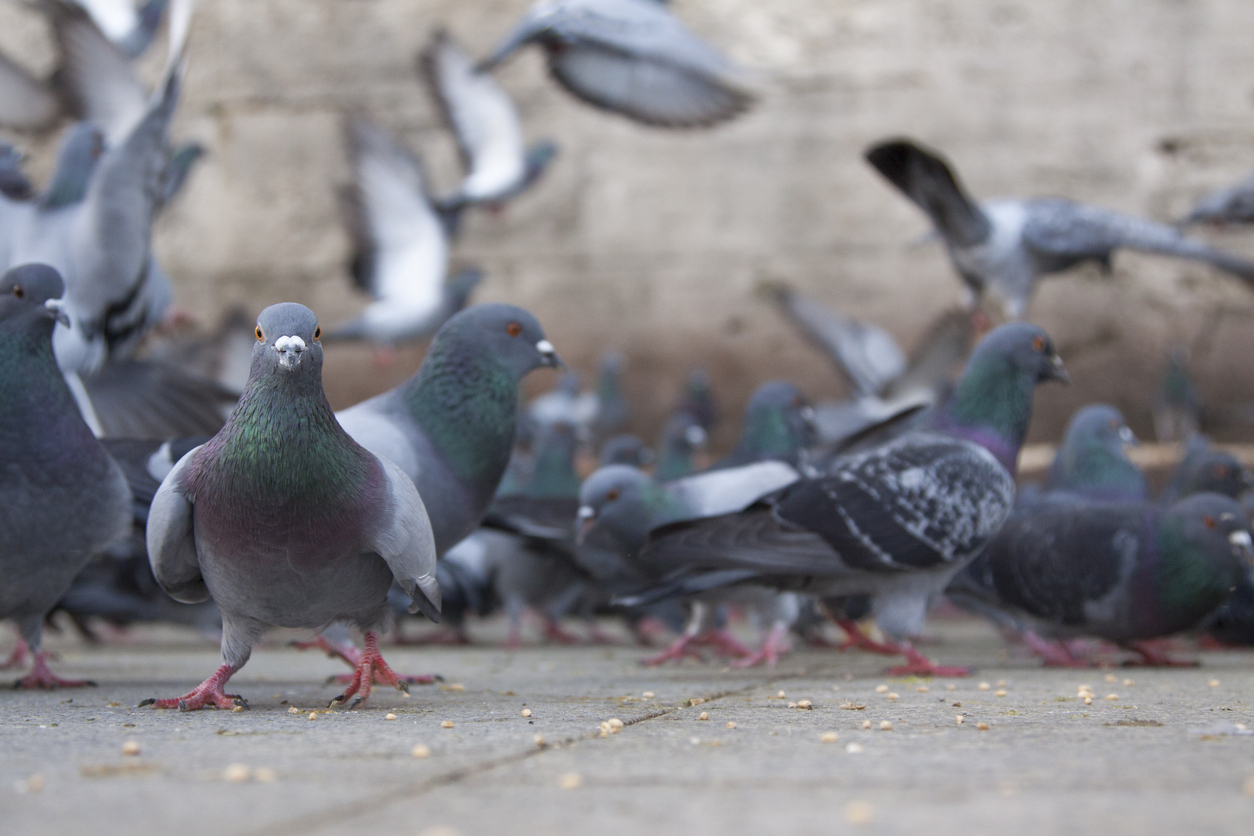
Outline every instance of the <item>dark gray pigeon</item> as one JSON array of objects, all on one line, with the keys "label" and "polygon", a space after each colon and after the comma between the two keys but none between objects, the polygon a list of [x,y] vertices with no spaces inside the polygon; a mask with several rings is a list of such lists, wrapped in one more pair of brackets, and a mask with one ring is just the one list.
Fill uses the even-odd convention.
[{"label": "dark gray pigeon", "polygon": [[931,416],[926,427],[908,432],[887,444],[834,460],[816,476],[804,478],[773,495],[765,495],[741,511],[677,523],[652,531],[640,560],[671,572],[669,580],[634,603],[730,584],[746,583],[812,592],[823,597],[869,595],[879,628],[907,655],[908,665],[895,670],[920,674],[960,674],[962,669],[939,668],[914,650],[908,639],[921,633],[929,601],[992,539],[1012,509],[1016,460],[1030,421],[1035,386],[1043,381],[1067,377],[1047,335],[1034,325],[1012,324],[995,329],[978,345],[948,402]]},{"label": "dark gray pigeon", "polygon": [[1061,198],[1005,199],[976,203],[966,193],[947,163],[937,154],[908,139],[893,139],[875,145],[866,152],[867,161],[927,214],[946,244],[952,263],[978,303],[990,298],[1012,320],[1024,317],[1039,276],[1063,271],[1084,261],[1096,261],[1108,270],[1115,250],[1122,248],[1169,255],[1207,263],[1254,284],[1254,263],[1189,238],[1174,227],[1101,208],[1081,205]]},{"label": "dark gray pigeon", "polygon": [[1179,223],[1184,226],[1201,223],[1222,224],[1247,224],[1254,223],[1254,174],[1238,183],[1212,191],[1201,198]]},{"label": "dark gray pigeon", "polygon": [[513,101],[506,92],[489,74],[476,70],[470,57],[445,30],[437,30],[430,46],[421,55],[420,66],[450,128],[456,137],[466,174],[454,195],[440,201],[441,205],[451,208],[471,203],[500,204],[525,190],[540,177],[557,152],[557,146],[547,140],[529,148],[525,146],[520,119]]},{"label": "dark gray pigeon", "polygon": [[185,455],[166,477],[153,500],[147,526],[148,552],[155,576],[164,590],[177,600],[193,603],[212,597],[222,611],[224,664],[198,687],[182,697],[146,700],[142,705],[187,710],[243,704],[241,697],[224,693],[225,682],[246,663],[256,641],[270,625],[318,629],[341,620],[365,631],[365,648],[350,684],[336,702],[366,700],[375,681],[406,688],[379,655],[376,630],[387,617],[387,593],[394,580],[411,597],[413,609],[438,622],[440,605],[435,544],[427,514],[412,481],[398,466],[356,444],[335,418],[323,392],[321,332],[315,315],[306,307],[289,302],[264,309],[257,321],[252,371],[238,407],[220,433]]},{"label": "dark gray pigeon", "polygon": [[664,5],[651,0],[542,0],[533,4],[510,33],[478,68],[491,69],[524,45],[535,42],[545,50],[551,75],[568,91],[589,104],[621,114],[642,123],[666,127],[691,127],[714,124],[734,116],[751,106],[755,97],[743,73],[729,60],[686,28]]},{"label": "dark gray pigeon", "polygon": [[1149,499],[1149,487],[1143,472],[1127,457],[1127,449],[1138,441],[1119,410],[1106,404],[1093,404],[1078,410],[1070,421],[1049,472],[1045,488],[1049,491],[1064,491],[1095,501],[1134,501]]},{"label": "dark gray pigeon", "polygon": [[715,464],[714,468],[734,467],[755,462],[772,460],[783,461],[795,466],[799,463],[803,450],[815,443],[814,411],[799,388],[787,381],[772,381],[762,385],[755,391],[746,407],[739,441],[734,451]]},{"label": "dark gray pigeon", "polygon": [[0,617],[16,620],[23,641],[34,651],[34,669],[17,687],[62,687],[89,683],[59,679],[48,670],[40,645],[43,619],[69,587],[77,574],[96,556],[129,533],[132,499],[122,472],[97,441],[81,417],[54,358],[51,338],[56,320],[65,316],[60,298],[65,287],[55,270],[45,265],[27,265],[9,270],[0,279],[0,457],[6,464],[0,471],[0,571],[5,579],[0,588]]}]

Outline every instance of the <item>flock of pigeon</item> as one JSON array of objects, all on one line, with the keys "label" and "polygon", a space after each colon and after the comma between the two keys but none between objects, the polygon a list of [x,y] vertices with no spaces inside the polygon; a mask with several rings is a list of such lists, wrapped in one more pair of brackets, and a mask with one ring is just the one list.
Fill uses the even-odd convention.
[{"label": "flock of pigeon", "polygon": [[[434,677],[398,675],[382,658],[379,640],[469,642],[468,619],[504,609],[516,645],[525,612],[539,613],[548,639],[572,641],[561,620],[579,615],[599,640],[596,617],[617,613],[643,645],[661,629],[678,635],[649,665],[682,659],[707,647],[744,665],[775,662],[791,639],[822,641],[826,622],[840,626],[845,646],[906,657],[899,674],[964,675],[926,659],[913,644],[941,598],[990,618],[1007,636],[1056,665],[1095,665],[1093,639],[1135,652],[1145,664],[1175,664],[1158,639],[1205,629],[1217,643],[1254,644],[1254,568],[1247,499],[1254,481],[1237,460],[1194,435],[1179,470],[1159,497],[1126,452],[1135,439],[1117,409],[1095,404],[1076,413],[1043,485],[1015,486],[1037,385],[1069,378],[1048,334],[1022,320],[1037,277],[1129,248],[1202,261],[1251,282],[1254,264],[1196,241],[1175,227],[1057,199],[972,201],[940,155],[904,138],[875,144],[866,160],[927,214],[971,294],[971,310],[944,313],[909,357],[882,328],[851,320],[782,285],[767,288],[778,309],[832,358],[853,385],[850,399],[812,406],[792,383],[765,382],[747,405],[737,448],[712,464],[704,448],[717,415],[708,377],[693,371],[655,450],[624,431],[623,357],[606,357],[594,392],[568,374],[554,391],[522,405],[519,384],[533,369],[563,366],[537,318],[513,304],[467,305],[480,273],[447,274],[448,252],[463,211],[500,205],[534,184],[557,152],[552,142],[527,147],[517,110],[489,72],[527,43],[544,48],[553,78],[582,101],[645,124],[673,128],[708,126],[744,112],[758,95],[745,74],[654,0],[540,0],[485,60],[477,63],[445,31],[436,31],[419,64],[461,147],[466,176],[452,195],[431,195],[419,159],[360,113],[344,118],[356,181],[343,197],[356,248],[351,275],[375,299],[356,320],[323,330],[314,312],[296,302],[274,305],[200,346],[170,345],[171,286],[151,253],[151,226],[204,149],[172,144],[169,132],[184,69],[193,0],[37,0],[56,37],[62,65],[49,80],[36,79],[0,55],[0,128],[42,132],[69,121],[53,180],[41,193],[25,177],[17,148],[0,144],[0,617],[14,619],[22,637],[7,665],[35,664],[18,688],[84,685],[52,674],[39,644],[49,614],[63,611],[92,639],[99,625],[169,620],[221,633],[223,665],[190,693],[143,703],[183,710],[246,704],[224,688],[270,626],[314,630],[311,643],[353,667],[336,702],[365,701],[376,683],[402,688]],[[358,339],[379,347],[432,338],[415,375],[391,391],[335,413],[322,390],[323,342]],[[1205,198],[1186,220],[1254,221],[1254,182]],[[169,55],[157,86],[146,91],[130,66],[167,19]],[[746,648],[726,627],[734,613],[749,614],[765,634],[759,649]],[[417,639],[404,629],[412,613],[445,626]]]}]

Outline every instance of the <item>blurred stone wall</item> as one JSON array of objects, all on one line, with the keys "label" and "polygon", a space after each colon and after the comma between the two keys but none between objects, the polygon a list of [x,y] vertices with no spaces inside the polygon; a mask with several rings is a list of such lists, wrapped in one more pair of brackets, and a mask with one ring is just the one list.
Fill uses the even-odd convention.
[{"label": "blurred stone wall", "polygon": [[[757,382],[790,377],[818,399],[845,389],[822,356],[793,334],[754,290],[764,280],[785,280],[850,314],[883,324],[908,347],[938,312],[962,300],[962,288],[939,246],[910,246],[928,228],[922,216],[861,161],[863,148],[888,134],[909,134],[945,150],[976,196],[1055,194],[1168,220],[1203,191],[1243,176],[1254,163],[1254,2],[1220,0],[674,0],[672,8],[688,25],[758,73],[765,93],[756,110],[724,127],[684,133],[644,128],[579,104],[548,80],[539,53],[524,53],[495,73],[517,100],[529,138],[555,137],[562,151],[546,178],[500,215],[473,213],[454,252],[455,263],[481,265],[488,275],[476,299],[514,301],[535,310],[562,356],[589,374],[603,350],[621,350],[628,358],[627,382],[640,431],[655,432],[689,367],[709,369],[726,412],[736,412]],[[339,115],[350,108],[366,112],[422,154],[441,190],[455,185],[456,150],[415,70],[415,56],[435,26],[445,24],[473,53],[484,54],[527,5],[527,0],[201,0],[194,25],[189,72],[175,132],[210,149],[185,193],[160,221],[155,243],[161,260],[178,285],[178,303],[208,321],[233,303],[254,310],[281,299],[307,302],[329,324],[350,317],[363,303],[346,278],[348,243],[337,212],[336,189],[348,179]],[[1088,267],[1046,282],[1029,313],[1056,337],[1075,384],[1042,391],[1033,437],[1052,438],[1073,408],[1097,398],[1113,402],[1146,434],[1155,389],[1170,346],[1187,345],[1204,397],[1217,404],[1254,401],[1254,367],[1249,362],[1254,294],[1207,267],[1122,253],[1110,278]],[[416,346],[389,369],[376,369],[366,349],[329,349],[327,386],[339,406],[406,378],[422,354]],[[0,1],[0,48],[39,70],[55,61],[37,15]],[[1223,246],[1254,256],[1254,230],[1202,233]],[[47,172],[50,140],[21,139],[33,149],[33,171]],[[154,52],[144,68],[153,77],[161,60]],[[541,373],[531,387],[550,386],[551,373]]]}]

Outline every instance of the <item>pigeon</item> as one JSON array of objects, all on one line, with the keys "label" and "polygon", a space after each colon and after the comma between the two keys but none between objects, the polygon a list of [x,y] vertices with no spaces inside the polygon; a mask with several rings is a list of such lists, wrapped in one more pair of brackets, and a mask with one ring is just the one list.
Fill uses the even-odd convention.
[{"label": "pigeon", "polygon": [[1177,348],[1171,352],[1166,370],[1153,409],[1153,416],[1156,439],[1161,442],[1187,441],[1200,431],[1202,419],[1202,405],[1188,367],[1188,358],[1184,350]]},{"label": "pigeon", "polygon": [[437,31],[430,46],[421,54],[420,65],[447,122],[457,139],[466,176],[454,194],[439,201],[448,210],[472,203],[500,204],[525,190],[540,177],[557,152],[557,146],[552,141],[542,141],[529,148],[525,147],[520,120],[513,101],[489,74],[477,71],[471,58],[443,29]]},{"label": "pigeon", "polygon": [[429,337],[464,306],[483,275],[476,269],[466,269],[446,279],[449,251],[448,232],[428,194],[425,177],[420,162],[373,123],[357,116],[346,123],[355,174],[355,184],[343,194],[355,250],[350,270],[356,285],[370,294],[375,300],[355,319],[328,333],[327,340],[370,340],[380,347]]},{"label": "pigeon", "polygon": [[705,453],[707,441],[707,434],[701,423],[690,413],[685,411],[674,414],[664,427],[658,446],[657,462],[653,478],[660,482],[665,482],[691,475],[698,470],[697,458]]},{"label": "pigeon", "polygon": [[85,566],[130,531],[131,497],[123,472],[99,444],[82,418],[54,359],[52,337],[55,321],[64,317],[63,282],[53,267],[33,264],[10,269],[0,279],[0,437],[0,453],[6,466],[0,471],[0,568],[5,580],[0,590],[0,617],[16,620],[23,642],[33,651],[34,668],[17,686],[49,688],[79,686],[90,683],[61,679],[50,672],[40,646],[43,620]]},{"label": "pigeon", "polygon": [[1254,645],[1254,569],[1244,573],[1233,591],[1206,624],[1206,636],[1222,646],[1235,647],[1246,647]]},{"label": "pigeon", "polygon": [[1205,437],[1198,435],[1193,438],[1187,446],[1185,455],[1160,496],[1160,502],[1170,503],[1197,493],[1208,492],[1217,493],[1233,499],[1240,499],[1242,495],[1254,488],[1254,480],[1237,458],[1230,453],[1211,448]]},{"label": "pigeon", "polygon": [[1201,223],[1222,224],[1245,224],[1254,223],[1254,173],[1245,179],[1233,185],[1212,191],[1200,199],[1186,216],[1179,221],[1179,225],[1184,226]]},{"label": "pigeon", "polygon": [[602,359],[595,391],[583,391],[579,376],[571,371],[563,375],[554,389],[532,400],[527,406],[527,416],[538,428],[557,423],[564,423],[575,427],[580,437],[596,444],[627,424],[628,408],[621,389],[621,375],[624,362],[620,354],[609,354]]},{"label": "pigeon", "polygon": [[224,685],[248,660],[253,645],[269,625],[319,629],[339,620],[354,623],[365,632],[365,648],[350,684],[336,703],[360,694],[354,705],[368,698],[374,680],[406,689],[379,654],[376,630],[387,615],[387,592],[394,580],[412,599],[411,609],[438,622],[440,603],[433,530],[415,486],[403,469],[354,442],[335,418],[321,385],[323,353],[317,316],[302,304],[285,303],[268,307],[258,316],[252,370],[240,403],[222,431],[185,455],[164,479],[152,502],[147,525],[147,547],[154,574],[162,588],[178,601],[197,603],[212,596],[221,610],[223,666],[183,697],[145,700],[141,705],[190,711],[208,706],[227,708],[245,704],[241,696],[225,694]]},{"label": "pigeon", "polygon": [[944,159],[909,139],[893,139],[875,145],[866,152],[867,161],[926,213],[945,242],[954,267],[968,287],[976,304],[991,300],[1010,319],[1024,318],[1038,277],[1067,269],[1084,261],[1095,261],[1108,270],[1115,249],[1126,248],[1205,262],[1254,284],[1254,264],[1185,236],[1176,228],[1110,210],[1078,204],[1059,198],[1007,199],[976,203],[967,194]]},{"label": "pigeon", "polygon": [[742,71],[715,49],[688,30],[665,6],[653,0],[540,0],[534,3],[488,58],[479,64],[479,71],[489,70],[529,43],[539,44],[545,51],[551,76],[571,93],[591,105],[620,114],[647,125],[680,128],[711,125],[734,117],[752,105],[755,96]]},{"label": "pigeon", "polygon": [[1012,515],[980,560],[988,567],[983,577],[1001,606],[1037,634],[1055,638],[1098,637],[1137,651],[1147,664],[1174,664],[1147,642],[1193,628],[1216,610],[1254,563],[1250,535],[1239,505],[1228,497],[1201,492],[1169,505],[1147,502],[1059,502],[1036,505]]},{"label": "pigeon", "polygon": [[708,373],[701,369],[695,369],[689,373],[676,411],[689,413],[708,434],[716,423],[719,417],[718,410],[713,397],[712,386]]},{"label": "pigeon", "polygon": [[22,169],[21,164],[24,158],[24,154],[21,150],[9,143],[0,141],[0,194],[12,201],[22,201],[32,199],[35,195],[34,187],[26,177]]},{"label": "pigeon", "polygon": [[782,381],[773,381],[764,384],[755,391],[746,408],[740,439],[734,451],[715,464],[714,468],[728,468],[759,461],[776,460],[798,465],[803,450],[815,443],[814,412],[799,389],[793,384]]},{"label": "pigeon", "polygon": [[667,580],[651,593],[633,598],[633,604],[742,582],[813,593],[822,597],[870,595],[877,624],[908,659],[901,672],[958,676],[966,669],[938,667],[918,653],[908,641],[922,630],[928,603],[995,535],[1011,511],[1017,458],[1030,420],[1035,386],[1044,381],[1068,379],[1046,332],[1023,322],[995,328],[977,347],[947,403],[929,417],[927,425],[905,433],[886,444],[832,460],[823,469],[734,512],[672,524],[651,533],[640,560],[670,572]]},{"label": "pigeon", "polygon": [[653,451],[637,436],[629,434],[620,434],[609,439],[602,445],[598,458],[599,467],[611,464],[624,464],[640,468],[648,467],[653,464],[654,458]]},{"label": "pigeon", "polygon": [[1062,491],[1094,501],[1136,501],[1150,499],[1149,486],[1143,473],[1127,456],[1127,447],[1137,444],[1136,436],[1128,426],[1119,410],[1106,404],[1093,404],[1078,410],[1069,423],[1048,475],[1046,491]]}]

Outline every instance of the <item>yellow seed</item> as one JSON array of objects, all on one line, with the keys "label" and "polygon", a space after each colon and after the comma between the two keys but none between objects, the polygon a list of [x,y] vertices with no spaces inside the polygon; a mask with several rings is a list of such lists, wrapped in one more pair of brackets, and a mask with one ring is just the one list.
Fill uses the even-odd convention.
[{"label": "yellow seed", "polygon": [[886,699],[891,700],[899,700],[899,696],[896,692],[891,692],[886,695]]},{"label": "yellow seed", "polygon": [[866,729],[870,729],[872,725],[871,720],[864,720],[861,725],[861,728]]},{"label": "yellow seed", "polygon": [[1093,701],[1092,696],[1088,696],[1086,695],[1083,700],[1085,705],[1092,705]]},{"label": "yellow seed", "polygon": [[611,718],[607,721],[611,729],[622,729],[625,725],[624,721],[615,717]]},{"label": "yellow seed", "polygon": [[786,696],[785,691],[781,690],[780,689],[777,693],[777,698],[780,699],[784,699]]},{"label": "yellow seed", "polygon": [[1129,687],[1135,685],[1135,681],[1131,679],[1124,679],[1122,683],[1125,687]]},{"label": "yellow seed", "polygon": [[428,745],[424,744],[415,744],[411,751],[412,758],[423,759],[430,757],[432,751]]},{"label": "yellow seed", "polygon": [[797,708],[805,710],[812,710],[812,702],[809,700],[800,700],[796,705]]},{"label": "yellow seed", "polygon": [[700,721],[709,721],[709,716],[708,712],[701,712],[697,719]]},{"label": "yellow seed", "polygon": [[855,801],[846,805],[844,809],[844,818],[848,824],[856,826],[861,826],[869,824],[874,820],[874,810],[868,803],[860,801]]},{"label": "yellow seed", "polygon": [[231,709],[232,713],[242,713],[244,709],[242,705],[238,704],[234,704]]},{"label": "yellow seed", "polygon": [[582,784],[582,778],[580,774],[572,772],[561,775],[558,782],[560,787],[567,790],[573,790],[579,788]]},{"label": "yellow seed", "polygon": [[887,731],[892,730],[893,726],[892,722],[888,720],[885,720],[880,722],[879,729],[882,731]]},{"label": "yellow seed", "polygon": [[534,744],[539,748],[543,748],[547,745],[544,737],[540,734],[536,734],[533,739]]},{"label": "yellow seed", "polygon": [[1090,685],[1086,684],[1082,684],[1078,686],[1078,691],[1091,691],[1092,689]]},{"label": "yellow seed", "polygon": [[837,733],[833,731],[829,731],[822,734],[820,738],[820,742],[825,743],[834,743],[838,742],[839,738]]},{"label": "yellow seed", "polygon": [[728,730],[734,729],[737,727],[735,722],[729,721],[725,724],[725,728],[730,729]]},{"label": "yellow seed", "polygon": [[1008,683],[1004,680],[998,680],[997,685],[999,687],[1005,687]]},{"label": "yellow seed", "polygon": [[1220,685],[1220,681],[1217,679],[1211,679],[1208,683],[1209,687],[1217,687]]},{"label": "yellow seed", "polygon": [[916,691],[920,693],[926,693],[930,691],[929,687],[925,685],[921,685],[916,688]]},{"label": "yellow seed", "polygon": [[646,691],[641,695],[645,699],[652,699],[655,697],[655,693],[651,691]]},{"label": "yellow seed", "polygon": [[1113,683],[1117,681],[1117,677],[1112,674],[1107,674],[1104,678],[1105,682]]},{"label": "yellow seed", "polygon": [[1114,693],[1110,693],[1105,696],[1105,699],[1109,701],[1114,701],[1119,699],[1118,695]]},{"label": "yellow seed", "polygon": [[990,690],[991,686],[988,682],[980,682],[978,686],[978,690],[985,691]]},{"label": "yellow seed", "polygon": [[955,719],[957,724],[960,725],[964,724],[964,715],[956,715]]},{"label": "yellow seed", "polygon": [[239,763],[234,763],[226,767],[223,774],[223,778],[228,782],[235,783],[242,783],[248,781],[251,776],[251,770],[247,765]]},{"label": "yellow seed", "polygon": [[308,719],[311,721],[317,720],[318,716],[317,711],[311,711],[308,716]]},{"label": "yellow seed", "polygon": [[845,748],[846,753],[851,754],[858,754],[864,751],[862,746],[856,742],[848,743]]},{"label": "yellow seed", "polygon": [[875,692],[882,694],[888,692],[888,685],[882,684],[876,687]]},{"label": "yellow seed", "polygon": [[1007,691],[1004,689],[1000,689],[995,692],[995,696],[999,697],[1003,697],[1007,696]]},{"label": "yellow seed", "polygon": [[465,686],[461,683],[447,683],[439,686],[441,691],[454,692],[461,692],[465,691]]},{"label": "yellow seed", "polygon": [[127,740],[122,747],[122,753],[127,756],[136,756],[140,754],[141,750],[139,742],[134,740]]},{"label": "yellow seed", "polygon": [[277,774],[275,770],[271,768],[263,768],[256,769],[253,774],[256,781],[263,783],[274,783],[277,779]]},{"label": "yellow seed", "polygon": [[957,686],[952,683],[950,683],[946,685],[946,690],[949,691],[955,691]]},{"label": "yellow seed", "polygon": [[798,704],[793,702],[789,702],[791,703],[788,703],[787,708],[794,709],[798,708]]},{"label": "yellow seed", "polygon": [[528,718],[532,717],[532,712],[530,708],[525,708],[521,710],[521,716],[524,718]]},{"label": "yellow seed", "polygon": [[981,731],[986,731],[990,729],[990,725],[985,722],[978,722],[976,728]]},{"label": "yellow seed", "polygon": [[706,701],[702,698],[692,698],[688,701],[690,706],[696,706],[701,704]]},{"label": "yellow seed", "polygon": [[387,721],[393,721],[397,719],[397,715],[393,713],[389,713],[383,718]]},{"label": "yellow seed", "polygon": [[446,729],[450,729],[454,727],[454,722],[450,720],[445,720],[441,722],[441,728]]},{"label": "yellow seed", "polygon": [[289,714],[295,715],[300,713],[300,710],[294,706],[290,706],[288,710]]}]

